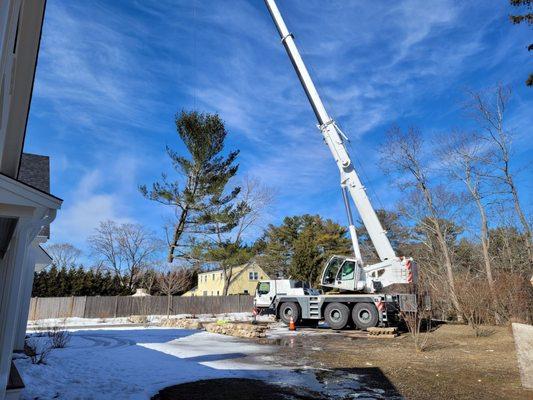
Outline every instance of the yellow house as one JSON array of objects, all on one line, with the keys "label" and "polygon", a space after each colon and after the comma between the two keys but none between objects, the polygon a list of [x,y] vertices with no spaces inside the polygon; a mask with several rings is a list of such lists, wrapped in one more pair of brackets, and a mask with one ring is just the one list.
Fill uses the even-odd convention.
[{"label": "yellow house", "polygon": [[[249,263],[245,265],[233,268],[232,277],[228,290],[228,295],[238,295],[236,294],[254,295],[258,281],[261,280],[270,279],[263,269],[255,263]],[[218,296],[223,295],[224,281],[222,270],[215,270],[198,274],[198,279],[197,286],[189,291],[183,294],[183,296]]]}]

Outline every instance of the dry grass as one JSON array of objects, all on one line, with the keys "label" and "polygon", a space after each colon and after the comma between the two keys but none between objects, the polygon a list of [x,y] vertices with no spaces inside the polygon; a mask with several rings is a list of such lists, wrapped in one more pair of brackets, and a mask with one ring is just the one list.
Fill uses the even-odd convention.
[{"label": "dry grass", "polygon": [[[441,325],[429,334],[429,341],[424,352],[413,352],[414,340],[409,334],[396,339],[382,339],[350,338],[342,334],[322,336],[307,336],[295,337],[293,347],[281,347],[278,353],[280,361],[295,367],[304,365],[321,368],[379,368],[403,396],[407,399],[421,400],[426,399],[507,399],[531,399],[531,393],[521,388],[513,338],[507,327],[490,327],[494,334],[486,337],[477,337],[470,327],[465,325]],[[481,329],[490,329],[482,325]]]}]

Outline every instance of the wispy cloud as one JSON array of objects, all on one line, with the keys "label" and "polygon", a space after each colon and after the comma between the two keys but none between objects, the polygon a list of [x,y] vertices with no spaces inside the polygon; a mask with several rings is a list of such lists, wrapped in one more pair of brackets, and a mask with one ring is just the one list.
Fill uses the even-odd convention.
[{"label": "wispy cloud", "polygon": [[102,170],[92,170],[83,175],[77,186],[68,194],[71,201],[66,203],[65,206],[58,215],[57,219],[52,228],[52,237],[54,241],[61,242],[71,242],[78,246],[82,247],[86,246],[85,239],[92,234],[100,221],[111,220],[119,222],[134,222],[131,218],[127,216],[128,212],[122,208],[124,204],[118,193],[108,192],[104,189],[104,182],[105,178]]},{"label": "wispy cloud", "polygon": [[[150,183],[171,166],[163,154],[166,143],[181,151],[173,123],[173,114],[183,108],[219,113],[229,128],[228,148],[240,148],[241,173],[256,176],[277,190],[278,200],[268,222],[275,222],[288,213],[320,212],[344,222],[344,212],[339,196],[338,171],[315,125],[315,119],[268,14],[262,2],[179,0],[116,2],[100,0],[73,2],[49,0],[48,4],[27,142],[28,150],[52,155],[54,192],[66,200],[54,229],[54,235],[81,243],[100,219],[134,220],[158,229],[167,211],[141,198],[136,188],[139,183]],[[500,81],[522,85],[526,53],[514,48],[526,35],[508,24],[505,6],[486,2],[473,4],[448,0],[430,3],[420,0],[398,2],[293,0],[280,3],[281,10],[297,41],[327,107],[352,140],[352,153],[364,166],[366,183],[389,205],[396,199],[379,167],[377,153],[382,134],[392,122],[420,125],[429,137],[462,121],[458,103],[466,86],[483,87]],[[512,120],[515,125],[530,118],[531,100],[518,90],[519,108]]]}]

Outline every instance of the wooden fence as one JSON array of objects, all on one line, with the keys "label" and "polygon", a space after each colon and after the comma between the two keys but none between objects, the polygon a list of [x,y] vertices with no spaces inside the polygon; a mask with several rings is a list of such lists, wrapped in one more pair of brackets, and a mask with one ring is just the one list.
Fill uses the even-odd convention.
[{"label": "wooden fence", "polygon": [[[168,298],[164,296],[133,297],[129,296],[99,296],[89,297],[80,297],[31,298],[29,316],[30,320],[53,318],[66,318],[70,317],[89,318],[101,318],[124,317],[135,315],[167,315]],[[172,297],[170,311],[171,315],[182,314],[216,314],[236,312],[250,312],[253,307],[253,297],[245,295],[235,295],[231,296],[208,296],[182,297],[176,296]]]}]

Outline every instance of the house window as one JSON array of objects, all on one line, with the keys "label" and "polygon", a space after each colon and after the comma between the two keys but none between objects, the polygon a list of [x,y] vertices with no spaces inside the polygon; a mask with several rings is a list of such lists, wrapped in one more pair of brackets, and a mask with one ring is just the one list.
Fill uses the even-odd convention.
[{"label": "house window", "polygon": [[258,272],[251,272],[253,271],[249,272],[249,280],[258,280],[259,276],[258,277]]},{"label": "house window", "polygon": [[217,297],[219,295],[219,291],[217,291]]},{"label": "house window", "polygon": [[249,294],[249,291],[248,290],[244,290],[244,294],[247,295]]},{"label": "house window", "polygon": [[203,296],[207,296],[207,291],[203,291]]},{"label": "house window", "polygon": [[212,274],[212,279],[214,282],[215,278],[215,274]]}]

